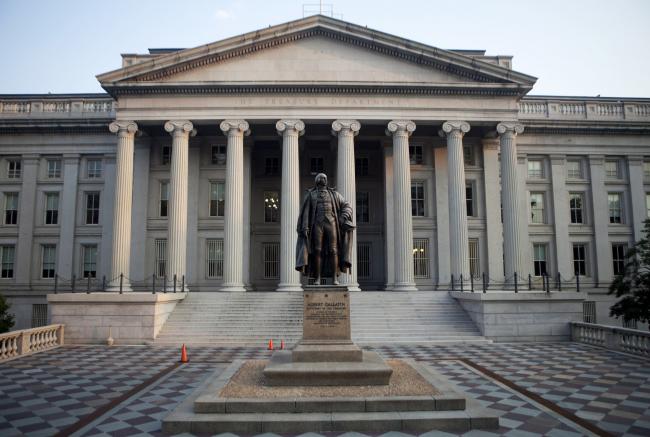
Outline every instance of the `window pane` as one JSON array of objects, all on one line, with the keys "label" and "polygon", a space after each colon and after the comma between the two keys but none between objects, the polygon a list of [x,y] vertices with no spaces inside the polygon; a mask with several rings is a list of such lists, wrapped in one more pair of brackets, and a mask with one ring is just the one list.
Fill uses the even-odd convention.
[{"label": "window pane", "polygon": [[423,147],[420,145],[410,145],[409,150],[410,164],[422,164],[423,162]]},{"label": "window pane", "polygon": [[359,157],[355,159],[355,172],[357,177],[362,176],[367,176],[369,172],[369,161],[367,157]]},{"label": "window pane", "polygon": [[357,223],[369,223],[369,192],[358,192],[356,195],[356,219]]},{"label": "window pane", "polygon": [[467,216],[471,217],[475,215],[474,206],[474,196],[473,183],[469,182],[467,183],[466,184],[466,200]]},{"label": "window pane", "polygon": [[581,163],[582,162],[573,160],[569,160],[568,162],[567,160],[567,177],[571,179],[582,179]]},{"label": "window pane", "polygon": [[570,193],[570,213],[571,223],[575,224],[579,224],[583,223],[583,197],[582,193]]},{"label": "window pane", "polygon": [[50,178],[60,178],[61,176],[61,160],[48,160],[47,163],[47,177]]},{"label": "window pane", "polygon": [[86,193],[86,224],[99,224],[99,211],[100,197],[100,193],[96,192],[92,192],[90,193]]},{"label": "window pane", "polygon": [[55,269],[56,261],[56,245],[42,245],[42,278],[54,278],[56,273]]},{"label": "window pane", "polygon": [[531,193],[530,196],[531,222],[540,224],[545,223],[544,206],[544,193]]},{"label": "window pane", "polygon": [[82,248],[82,257],[83,261],[82,270],[82,274],[83,278],[96,278],[97,272],[97,245],[83,245]]},{"label": "window pane", "polygon": [[265,222],[270,223],[280,222],[280,210],[279,195],[277,191],[265,191],[264,194],[264,202]]},{"label": "window pane", "polygon": [[165,181],[160,183],[160,200],[159,211],[160,217],[167,217],[168,215],[169,188],[169,182]]},{"label": "window pane", "polygon": [[584,244],[573,244],[573,254],[574,276],[586,276],[586,250]]},{"label": "window pane", "polygon": [[280,267],[280,243],[263,243],[263,253],[264,275],[264,279],[279,279],[280,275],[279,273]]},{"label": "window pane", "polygon": [[13,278],[14,274],[14,262],[15,250],[14,246],[1,246],[0,255],[1,259],[0,260],[1,265],[0,278]]},{"label": "window pane", "polygon": [[97,159],[89,159],[87,162],[87,177],[90,178],[100,178],[102,174],[102,161]]},{"label": "window pane", "polygon": [[210,187],[210,216],[217,217],[217,216],[222,217],[225,213],[225,184],[222,182],[211,182]]},{"label": "window pane", "polygon": [[415,238],[413,244],[413,252],[414,274],[415,278],[429,278],[429,267],[428,252],[429,240],[427,239]]},{"label": "window pane", "polygon": [[609,218],[610,223],[614,224],[618,224],[622,223],[622,208],[621,195],[618,193],[609,193],[608,196]]},{"label": "window pane", "polygon": [[528,177],[531,178],[539,179],[543,178],[543,172],[542,161],[538,160],[529,160],[528,163]]},{"label": "window pane", "polygon": [[209,239],[206,241],[207,247],[207,263],[206,274],[207,278],[223,278],[223,239]]},{"label": "window pane", "polygon": [[424,182],[412,182],[411,186],[412,208],[412,216],[425,216],[425,205],[424,186]]},{"label": "window pane", "polygon": [[154,263],[156,277],[163,278],[166,276],[166,269],[167,247],[167,239],[156,239],[154,242],[154,247],[155,265]]}]

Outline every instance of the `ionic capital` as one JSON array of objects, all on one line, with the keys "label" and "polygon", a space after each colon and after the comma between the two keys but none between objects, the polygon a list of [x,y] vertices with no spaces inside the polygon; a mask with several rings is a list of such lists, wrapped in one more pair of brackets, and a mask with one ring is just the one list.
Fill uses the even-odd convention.
[{"label": "ionic capital", "polygon": [[515,135],[523,133],[524,129],[524,125],[519,123],[513,122],[502,122],[498,124],[496,128],[499,135],[510,134]]},{"label": "ionic capital", "polygon": [[301,135],[304,133],[305,125],[301,120],[293,119],[281,119],[276,124],[276,129],[279,135],[283,135],[286,131],[286,134],[291,134],[295,132],[297,135]]},{"label": "ionic capital", "polygon": [[136,123],[132,121],[126,120],[117,120],[109,124],[109,129],[111,133],[117,133],[120,135],[134,135],[138,131],[138,127]]},{"label": "ionic capital", "polygon": [[332,135],[337,136],[348,135],[352,135],[356,136],[359,132],[361,125],[357,120],[346,120],[341,119],[335,120],[332,124]]},{"label": "ionic capital", "polygon": [[192,123],[188,120],[170,120],[165,123],[164,128],[166,131],[173,135],[196,135],[196,131],[194,128]]},{"label": "ionic capital", "polygon": [[220,123],[220,128],[223,132],[225,136],[231,133],[237,135],[243,134],[244,135],[250,135],[249,124],[246,120],[225,120]]},{"label": "ionic capital", "polygon": [[416,125],[413,121],[409,120],[391,120],[387,126],[386,135],[391,136],[403,135],[410,136],[416,129]]},{"label": "ionic capital", "polygon": [[442,124],[442,128],[439,132],[439,136],[444,137],[450,134],[459,134],[461,137],[470,130],[470,123],[463,121],[448,121]]}]

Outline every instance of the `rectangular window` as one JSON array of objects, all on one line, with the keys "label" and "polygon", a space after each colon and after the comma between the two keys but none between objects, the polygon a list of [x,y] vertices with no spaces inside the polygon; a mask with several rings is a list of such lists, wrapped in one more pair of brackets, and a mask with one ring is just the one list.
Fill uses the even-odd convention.
[{"label": "rectangular window", "polygon": [[570,207],[570,220],[572,224],[580,224],[584,223],[583,211],[584,205],[584,197],[583,193],[569,193]]},{"label": "rectangular window", "polygon": [[547,269],[547,244],[533,244],[534,266],[534,276],[540,276],[548,274]]},{"label": "rectangular window", "polygon": [[97,278],[97,256],[98,252],[97,245],[82,245],[82,274],[83,278]]},{"label": "rectangular window", "polygon": [[409,150],[410,164],[415,165],[419,165],[423,163],[423,146],[421,145],[410,145]]},{"label": "rectangular window", "polygon": [[587,272],[586,267],[586,248],[585,244],[573,244],[573,258],[574,276],[586,276]]},{"label": "rectangular window", "polygon": [[474,184],[472,181],[466,181],[466,202],[467,216],[472,217],[476,215],[475,207]]},{"label": "rectangular window", "polygon": [[54,225],[58,224],[59,193],[45,193],[45,225]]},{"label": "rectangular window", "polygon": [[0,278],[14,278],[14,268],[15,250],[15,246],[11,245],[4,245],[0,247]]},{"label": "rectangular window", "polygon": [[544,198],[544,193],[531,193],[530,196],[531,223],[537,224],[541,224],[545,223]]},{"label": "rectangular window", "polygon": [[370,258],[371,250],[371,243],[359,242],[357,245],[357,270],[358,278],[363,279],[369,279],[371,276],[371,262]]},{"label": "rectangular window", "polygon": [[266,223],[275,223],[280,221],[280,210],[279,195],[277,191],[264,191],[264,218]]},{"label": "rectangular window", "polygon": [[171,161],[171,146],[167,145],[161,147],[161,165],[169,165]]},{"label": "rectangular window", "polygon": [[567,160],[566,164],[567,168],[567,179],[583,179],[581,161],[579,160]]},{"label": "rectangular window", "polygon": [[480,275],[480,267],[479,248],[479,244],[478,239],[469,239],[469,262],[470,272],[473,277],[477,279]]},{"label": "rectangular window", "polygon": [[474,148],[475,147],[471,146],[465,145],[464,147],[463,145],[464,158],[464,162],[465,166],[472,166],[476,165],[475,159]]},{"label": "rectangular window", "polygon": [[650,161],[646,161],[643,163],[644,179],[646,180],[650,180]]},{"label": "rectangular window", "polygon": [[363,176],[368,176],[369,172],[369,159],[366,157],[358,157],[356,158],[355,159],[355,169],[356,177]]},{"label": "rectangular window", "polygon": [[356,192],[356,223],[369,223],[369,192]]},{"label": "rectangular window", "polygon": [[223,217],[225,213],[225,184],[222,182],[210,182],[210,200],[209,215],[212,217]]},{"label": "rectangular window", "polygon": [[625,270],[625,257],[627,250],[627,244],[623,243],[612,243],[612,251],[613,271],[616,276],[624,274]]},{"label": "rectangular window", "polygon": [[646,217],[649,218],[650,218],[650,193],[646,193]]},{"label": "rectangular window", "polygon": [[595,301],[584,301],[583,304],[583,323],[596,323],[596,308]]},{"label": "rectangular window", "polygon": [[606,161],[605,162],[605,170],[606,178],[609,179],[619,179],[621,178],[619,161],[617,160],[608,160]]},{"label": "rectangular window", "polygon": [[528,178],[533,179],[543,179],[544,177],[543,164],[542,160],[528,160]]},{"label": "rectangular window", "polygon": [[276,176],[280,174],[280,159],[277,157],[267,157],[265,160],[265,175],[270,176]]},{"label": "rectangular window", "polygon": [[7,177],[11,179],[17,179],[21,178],[21,160],[19,159],[9,159],[7,162]]},{"label": "rectangular window", "polygon": [[42,271],[41,278],[54,278],[56,274],[56,245],[45,244],[41,246],[41,261]]},{"label": "rectangular window", "polygon": [[61,176],[62,163],[60,159],[48,159],[47,162],[47,178],[52,179],[60,178]]},{"label": "rectangular window", "polygon": [[424,182],[415,181],[411,183],[412,209],[412,216],[425,217],[425,201]]},{"label": "rectangular window", "polygon": [[322,157],[312,157],[310,161],[310,173],[313,175],[324,172],[324,162]]},{"label": "rectangular window", "polygon": [[263,243],[263,253],[264,275],[264,279],[279,279],[280,261],[280,243]]},{"label": "rectangular window", "polygon": [[167,244],[167,239],[155,239],[154,243],[155,269],[155,273],[158,278],[164,278],[166,275]]},{"label": "rectangular window", "polygon": [[622,197],[621,193],[608,193],[608,198],[609,220],[610,224],[618,224],[623,223],[622,212],[623,212]]},{"label": "rectangular window", "polygon": [[207,254],[206,259],[207,260],[206,273],[207,278],[223,278],[223,239],[208,239],[206,242],[206,250]]},{"label": "rectangular window", "polygon": [[169,189],[169,181],[160,181],[160,194],[159,209],[159,213],[160,217],[168,217]]},{"label": "rectangular window", "polygon": [[100,194],[99,192],[88,192],[85,194],[86,200],[86,218],[85,223],[94,225],[99,223]]},{"label": "rectangular window", "polygon": [[48,304],[32,304],[32,314],[31,327],[35,328],[48,325],[47,324],[48,308]]},{"label": "rectangular window", "polygon": [[91,179],[102,178],[102,161],[99,159],[87,159],[87,178]]},{"label": "rectangular window", "polygon": [[429,240],[425,238],[415,238],[413,241],[413,252],[414,274],[415,278],[429,278],[429,265],[428,252]]},{"label": "rectangular window", "polygon": [[5,218],[4,223],[7,225],[17,225],[18,205],[18,193],[5,193]]},{"label": "rectangular window", "polygon": [[226,145],[212,145],[211,148],[211,163],[214,165],[226,165]]}]

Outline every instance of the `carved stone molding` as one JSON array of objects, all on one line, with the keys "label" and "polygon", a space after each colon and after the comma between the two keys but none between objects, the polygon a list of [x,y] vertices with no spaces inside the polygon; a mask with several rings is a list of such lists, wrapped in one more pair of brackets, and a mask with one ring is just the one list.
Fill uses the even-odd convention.
[{"label": "carved stone molding", "polygon": [[242,134],[246,136],[250,134],[249,123],[244,120],[234,120],[225,120],[220,123],[220,128],[223,132],[225,136],[231,133],[236,134]]},{"label": "carved stone molding", "polygon": [[507,134],[511,134],[515,135],[523,133],[524,129],[523,124],[512,122],[502,122],[498,124],[496,128],[499,135]]},{"label": "carved stone molding", "polygon": [[279,135],[283,135],[285,131],[289,135],[293,130],[299,135],[303,135],[305,127],[305,125],[303,121],[296,119],[281,119],[276,124],[276,129]]},{"label": "carved stone molding", "polygon": [[111,133],[118,133],[121,135],[134,135],[138,131],[138,127],[136,123],[132,121],[126,120],[117,120],[109,124],[109,129]]},{"label": "carved stone molding", "polygon": [[332,124],[332,135],[336,136],[343,135],[351,135],[355,136],[358,135],[361,125],[357,120],[345,120],[341,119],[339,120],[335,120]]},{"label": "carved stone molding", "polygon": [[442,129],[438,132],[441,137],[444,137],[452,133],[460,134],[462,136],[470,130],[470,123],[463,121],[448,121],[442,124]]},{"label": "carved stone molding", "polygon": [[191,122],[187,120],[170,120],[165,123],[164,128],[166,131],[173,135],[189,135],[193,136],[196,135],[196,131],[193,126]]},{"label": "carved stone molding", "polygon": [[386,131],[386,135],[390,136],[401,135],[405,135],[410,136],[416,129],[416,125],[413,121],[409,120],[393,120],[388,123]]}]

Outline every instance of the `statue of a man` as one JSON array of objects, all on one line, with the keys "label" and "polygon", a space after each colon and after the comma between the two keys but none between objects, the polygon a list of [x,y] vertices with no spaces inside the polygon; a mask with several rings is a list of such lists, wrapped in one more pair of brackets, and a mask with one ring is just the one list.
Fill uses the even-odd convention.
[{"label": "statue of a man", "polygon": [[348,272],[351,267],[350,256],[351,258],[352,233],[354,229],[352,208],[340,193],[327,186],[327,176],[321,172],[315,179],[315,187],[308,190],[302,204],[297,226],[298,238],[296,252],[296,270],[315,279],[314,284],[320,285],[322,277],[333,277],[333,285],[338,285],[338,276],[340,272]]}]

